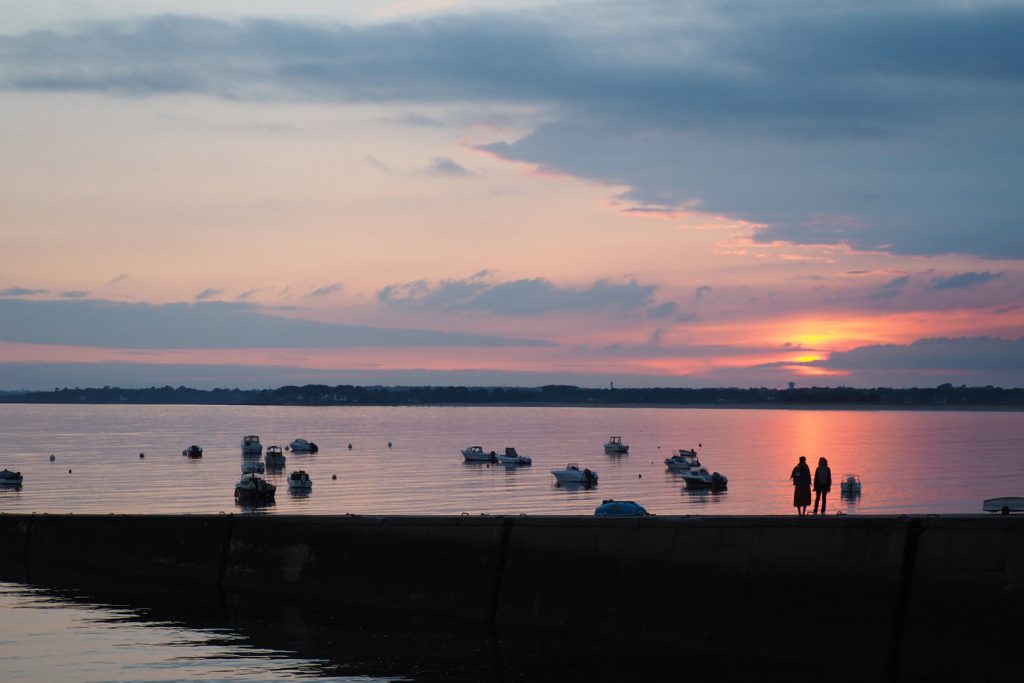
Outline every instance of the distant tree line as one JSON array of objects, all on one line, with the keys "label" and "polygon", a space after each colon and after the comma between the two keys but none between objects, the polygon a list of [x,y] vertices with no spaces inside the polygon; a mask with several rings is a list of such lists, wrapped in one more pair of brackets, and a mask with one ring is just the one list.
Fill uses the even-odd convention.
[{"label": "distant tree line", "polygon": [[1024,388],[972,387],[943,384],[933,388],[882,388],[818,387],[779,389],[762,388],[585,388],[569,385],[549,385],[538,387],[394,386],[315,385],[285,386],[276,389],[248,390],[227,388],[207,390],[168,386],[133,389],[105,386],[101,388],[56,388],[52,391],[14,392],[0,393],[0,402],[15,403],[270,405],[598,405],[660,405],[664,406],[713,405],[779,406],[794,405],[942,406],[1024,406]]}]

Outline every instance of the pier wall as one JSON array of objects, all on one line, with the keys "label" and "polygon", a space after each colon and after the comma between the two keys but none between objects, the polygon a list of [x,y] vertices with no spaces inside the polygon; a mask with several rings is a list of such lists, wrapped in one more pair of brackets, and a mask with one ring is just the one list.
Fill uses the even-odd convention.
[{"label": "pier wall", "polygon": [[528,631],[609,637],[620,642],[663,643],[683,655],[723,656],[779,662],[826,671],[836,666],[880,679],[911,681],[1019,681],[1024,675],[1024,659],[1019,646],[1024,605],[1024,517],[657,517],[630,519],[575,517],[342,517],[262,515],[172,516],[0,515],[0,564],[29,578],[47,570],[92,572],[146,581],[180,581],[228,590],[311,597],[328,602],[440,614],[485,626],[497,634]]}]

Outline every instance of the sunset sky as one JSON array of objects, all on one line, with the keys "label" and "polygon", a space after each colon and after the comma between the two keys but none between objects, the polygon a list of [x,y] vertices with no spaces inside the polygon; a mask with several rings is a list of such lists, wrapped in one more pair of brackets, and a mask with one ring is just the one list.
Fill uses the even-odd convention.
[{"label": "sunset sky", "polygon": [[889,1],[588,2],[415,0],[335,2],[106,0],[33,2],[0,0],[0,389],[163,385],[268,387],[291,383],[649,386],[932,386],[943,383],[1024,387],[1024,3]]}]

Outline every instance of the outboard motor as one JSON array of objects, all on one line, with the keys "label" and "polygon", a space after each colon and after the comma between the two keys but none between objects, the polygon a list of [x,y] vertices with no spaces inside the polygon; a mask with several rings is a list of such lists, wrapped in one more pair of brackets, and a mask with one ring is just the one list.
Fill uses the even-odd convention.
[{"label": "outboard motor", "polygon": [[317,453],[319,449],[318,450],[318,446],[315,442],[311,442],[310,441],[309,446],[310,453]]},{"label": "outboard motor", "polygon": [[588,468],[583,470],[583,472],[585,477],[588,484],[592,484],[596,482],[597,478],[597,474]]}]

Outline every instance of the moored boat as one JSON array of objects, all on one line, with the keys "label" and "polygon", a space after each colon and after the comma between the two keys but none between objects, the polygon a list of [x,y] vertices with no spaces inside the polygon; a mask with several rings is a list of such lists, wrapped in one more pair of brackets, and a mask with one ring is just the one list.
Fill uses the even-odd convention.
[{"label": "moored boat", "polygon": [[461,449],[461,451],[466,461],[481,462],[494,462],[496,459],[496,455],[495,451],[486,451],[480,446],[472,446]]},{"label": "moored boat", "polygon": [[262,475],[265,471],[265,466],[263,462],[257,459],[247,459],[242,461],[241,468],[242,474],[257,473]]},{"label": "moored boat", "polygon": [[290,443],[288,447],[289,447],[291,451],[299,453],[317,453],[319,449],[317,444],[315,442],[311,442],[301,438],[297,438]]},{"label": "moored boat", "polygon": [[1015,512],[1024,512],[1024,497],[1002,497],[987,499],[983,502],[983,510],[987,512],[993,512],[1008,515]]},{"label": "moored boat", "polygon": [[276,490],[276,486],[267,481],[261,475],[254,473],[243,474],[240,480],[236,483],[234,493],[236,502],[253,504],[273,502]]},{"label": "moored boat", "polygon": [[615,455],[623,455],[628,454],[629,449],[629,445],[622,443],[622,436],[610,436],[608,442],[604,444],[604,450],[606,454]]},{"label": "moored boat", "polygon": [[597,483],[598,477],[598,473],[587,468],[581,469],[577,463],[570,463],[563,469],[554,469],[550,470],[558,484],[574,483],[591,485]]},{"label": "moored boat", "polygon": [[258,456],[262,454],[263,450],[259,436],[253,435],[244,436],[241,446],[243,455],[253,455]]},{"label": "moored boat", "polygon": [[858,475],[853,473],[842,474],[840,485],[841,495],[857,495],[861,493],[861,482]]},{"label": "moored boat", "polygon": [[312,489],[312,481],[308,474],[302,470],[298,470],[290,473],[287,479],[288,486],[290,490],[308,491]]},{"label": "moored boat", "polygon": [[532,465],[532,458],[529,456],[518,454],[514,447],[506,447],[504,453],[496,453],[494,456],[497,461],[504,464],[513,465]]},{"label": "moored boat", "polygon": [[683,472],[698,469],[701,467],[696,451],[691,449],[679,449],[676,453],[663,461],[669,469],[678,472]]},{"label": "moored boat", "polygon": [[270,467],[280,467],[284,466],[286,459],[280,446],[274,445],[267,447],[264,458],[267,466]]},{"label": "moored boat", "polygon": [[200,446],[196,445],[192,445],[182,451],[182,455],[193,459],[202,458],[203,454],[203,450]]},{"label": "moored boat", "polygon": [[707,469],[700,467],[700,468],[688,470],[681,473],[683,479],[685,484],[688,488],[700,488],[723,489],[727,488],[729,478],[717,472],[713,472],[709,473]]},{"label": "moored boat", "polygon": [[23,475],[18,471],[11,471],[5,468],[0,473],[0,486],[21,486],[23,483]]}]

